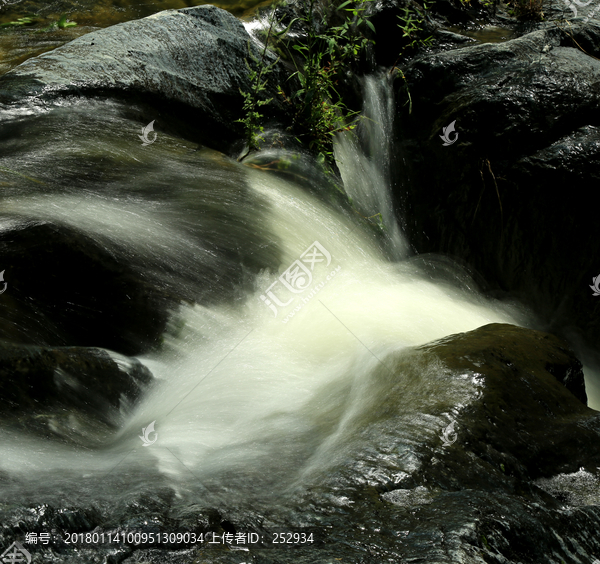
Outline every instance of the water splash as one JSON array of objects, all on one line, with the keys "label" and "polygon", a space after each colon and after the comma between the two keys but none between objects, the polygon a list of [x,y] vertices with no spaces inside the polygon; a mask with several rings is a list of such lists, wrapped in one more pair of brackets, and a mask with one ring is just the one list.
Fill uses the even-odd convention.
[{"label": "water splash", "polygon": [[[448,423],[442,416],[429,414],[433,397],[437,408],[454,412],[476,398],[476,385],[462,376],[448,374],[440,364],[420,364],[410,347],[493,322],[528,323],[524,313],[515,307],[484,299],[472,289],[472,280],[458,268],[446,267],[449,276],[433,279],[422,266],[426,259],[410,259],[407,244],[394,216],[389,186],[390,177],[393,97],[385,77],[365,79],[366,115],[357,134],[340,135],[334,151],[346,191],[359,214],[334,206],[291,179],[239,164],[228,163],[249,187],[253,225],[259,225],[263,239],[275,248],[279,266],[261,271],[242,299],[209,305],[185,305],[175,314],[162,351],[143,359],[158,381],[117,434],[100,450],[88,452],[16,435],[7,436],[0,449],[0,467],[11,475],[28,468],[33,475],[52,481],[67,468],[74,475],[135,482],[140,467],[156,469],[165,480],[182,486],[200,483],[215,495],[249,499],[250,492],[274,495],[312,480],[372,439],[365,430],[384,413],[402,420],[395,427],[395,439],[403,453],[395,473],[409,471],[419,464],[413,448],[418,435],[437,436]],[[158,207],[151,201],[107,201],[99,194],[65,212],[64,195],[43,195],[10,201],[12,213],[58,220],[122,245],[145,257],[160,256],[186,271],[188,279],[203,262],[194,257],[203,249],[193,225],[193,213],[183,206]],[[316,242],[327,251],[329,263],[302,261],[303,254]],[[380,214],[386,231],[379,237],[359,216],[371,217]],[[156,441],[146,449],[138,436],[153,421]],[[271,287],[281,303],[275,317],[263,298]],[[383,409],[390,391],[401,389],[396,405]],[[242,228],[224,217],[220,232]],[[193,182],[203,184],[201,171],[195,170]],[[224,238],[237,246],[239,238]]]}]

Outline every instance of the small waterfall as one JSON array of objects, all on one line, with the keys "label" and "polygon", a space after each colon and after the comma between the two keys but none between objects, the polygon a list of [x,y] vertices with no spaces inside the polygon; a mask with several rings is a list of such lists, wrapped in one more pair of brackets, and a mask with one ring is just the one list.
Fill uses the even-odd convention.
[{"label": "small waterfall", "polygon": [[356,135],[348,133],[339,136],[335,145],[335,157],[340,170],[346,192],[364,216],[375,217],[379,214],[388,233],[390,257],[397,260],[409,256],[409,247],[399,228],[394,212],[391,195],[391,154],[395,106],[389,73],[385,72],[380,75],[371,75],[363,78],[364,109],[361,122]]},{"label": "small waterfall", "polygon": [[[389,189],[393,103],[391,86],[383,75],[364,78],[365,116],[358,132],[341,135],[334,150],[345,188],[362,217],[381,215],[386,237],[379,237],[355,215],[335,207],[282,175],[228,161],[222,165],[228,169],[217,181],[225,183],[232,170],[246,179],[253,222],[277,251],[279,267],[262,271],[242,298],[205,305],[183,305],[173,314],[172,329],[166,334],[163,349],[143,359],[157,379],[156,385],[142,400],[120,431],[101,450],[85,451],[16,434],[5,437],[0,448],[0,468],[14,476],[27,468],[39,483],[52,484],[64,481],[58,491],[71,489],[74,477],[89,485],[89,496],[100,495],[96,483],[136,484],[152,469],[182,489],[201,483],[209,498],[248,501],[258,496],[275,495],[312,480],[372,439],[362,432],[385,415],[388,390],[402,386],[394,439],[405,452],[405,471],[418,464],[413,449],[417,437],[438,432],[448,421],[426,415],[433,401],[451,413],[467,405],[478,392],[474,381],[449,374],[442,365],[421,365],[409,348],[492,322],[527,323],[527,318],[516,307],[487,300],[471,289],[472,283],[459,269],[446,268],[449,277],[433,279],[423,267],[425,258],[409,258],[408,247],[394,216]],[[190,256],[200,252],[203,226],[193,227],[196,210],[173,203],[158,208],[156,196],[140,194],[119,207],[118,197],[108,205],[106,192],[86,196],[98,209],[86,205],[64,208],[65,195],[42,195],[31,198],[14,198],[9,202],[12,213],[61,221],[116,242],[148,257],[169,251],[171,268],[185,268],[189,278],[202,261]],[[185,186],[205,183],[209,196],[218,192],[213,160],[206,160],[180,182]],[[157,442],[143,449],[140,435],[153,421]],[[246,222],[228,223],[226,215],[218,227],[224,233],[242,229]],[[159,224],[149,244],[149,225]],[[234,199],[222,205],[243,205]],[[231,244],[239,245],[239,238],[231,236]],[[203,198],[201,189],[192,198]]]}]

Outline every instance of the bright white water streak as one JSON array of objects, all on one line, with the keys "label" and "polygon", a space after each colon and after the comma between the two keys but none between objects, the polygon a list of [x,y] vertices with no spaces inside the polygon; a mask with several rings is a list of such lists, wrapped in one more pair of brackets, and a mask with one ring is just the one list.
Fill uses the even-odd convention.
[{"label": "bright white water streak", "polygon": [[[294,262],[316,239],[331,255],[330,266],[315,265],[315,287],[323,286],[311,299],[310,287],[298,297],[302,307],[292,318],[288,317],[296,302],[274,315],[260,298],[274,280],[273,274],[259,278],[256,293],[241,307],[188,308],[181,312],[186,324],[184,332],[170,342],[175,354],[166,360],[156,359],[151,368],[165,383],[147,397],[121,435],[135,437],[142,427],[155,420],[161,449],[152,452],[160,458],[164,469],[176,473],[186,473],[179,461],[196,472],[217,471],[224,465],[246,463],[269,450],[260,439],[275,433],[292,437],[317,425],[330,408],[320,395],[327,386],[359,386],[386,356],[396,351],[493,322],[514,322],[516,318],[504,306],[486,304],[451,287],[426,281],[412,264],[391,264],[361,230],[297,189],[261,172],[249,172],[251,185],[273,204],[268,220],[270,229],[281,239],[284,252],[283,270]],[[356,407],[353,402],[367,402],[368,388],[349,400],[346,410],[351,413]],[[332,453],[325,448],[316,463],[328,464]],[[289,297],[279,287],[278,293],[281,301]],[[462,389],[455,399],[462,403],[465,399]]]},{"label": "bright white water streak", "polygon": [[[433,280],[422,273],[415,261],[390,262],[375,237],[350,217],[337,211],[295,185],[263,171],[244,168],[250,188],[265,199],[263,226],[279,243],[282,258],[279,273],[264,272],[257,278],[255,290],[243,303],[209,306],[182,306],[173,325],[180,328],[167,336],[163,353],[144,359],[159,382],[145,397],[111,444],[99,452],[84,452],[27,437],[6,437],[0,449],[0,468],[14,472],[67,468],[85,475],[109,472],[114,476],[127,466],[121,459],[155,461],[163,473],[178,481],[213,479],[240,468],[249,474],[284,474],[289,482],[335,463],[337,443],[351,443],[360,414],[369,409],[377,414],[380,398],[375,375],[389,358],[403,349],[494,322],[526,324],[528,320],[517,309],[479,297],[467,288]],[[372,148],[370,160],[361,153],[354,139],[344,139],[336,150],[346,187],[364,216],[381,210],[389,229],[392,255],[405,256],[407,247],[392,219],[385,167],[376,175],[378,148]],[[417,426],[425,433],[439,433],[449,420],[427,416],[428,405],[442,400],[447,413],[458,411],[477,395],[477,382],[446,375],[442,366],[422,367],[419,386],[407,384],[401,408],[407,415],[406,427]],[[155,212],[140,206],[125,237],[134,248],[144,245],[145,223],[153,224]],[[182,243],[175,224],[167,225],[164,217],[160,229],[153,232],[154,245],[176,253]],[[277,277],[298,261],[311,273],[289,281],[295,291],[307,284],[305,291],[293,293]],[[111,222],[124,212],[106,210],[91,223],[92,230],[115,235]],[[72,210],[64,221],[83,226],[89,213],[84,205]],[[379,85],[369,85],[374,107],[388,107]],[[142,448],[141,430],[154,421],[157,434],[147,437],[156,443]],[[370,123],[375,142],[382,143],[388,133],[374,130],[373,125],[386,119],[380,115]],[[289,306],[276,306],[277,317],[264,299],[272,295]],[[312,265],[300,257],[317,242],[317,252],[303,255],[320,259]],[[408,456],[406,469],[417,463]]]}]

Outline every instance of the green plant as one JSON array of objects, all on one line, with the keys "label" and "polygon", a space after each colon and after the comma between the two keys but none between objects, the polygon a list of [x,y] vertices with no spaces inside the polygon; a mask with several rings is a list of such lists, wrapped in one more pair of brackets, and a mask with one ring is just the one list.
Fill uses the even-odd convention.
[{"label": "green plant", "polygon": [[62,14],[57,23],[57,27],[60,29],[63,29],[77,26],[77,23],[68,21],[66,15]]},{"label": "green plant", "polygon": [[513,0],[508,2],[512,7],[509,13],[518,19],[523,20],[540,21],[544,19],[544,15],[542,11],[543,4],[543,0]]},{"label": "green plant", "polygon": [[250,92],[240,91],[244,99],[243,110],[246,117],[236,120],[244,126],[249,151],[255,149],[259,149],[259,144],[263,139],[264,128],[262,122],[264,117],[259,108],[268,104],[272,101],[272,98],[266,99],[260,99],[259,97],[266,89],[266,79],[263,81],[263,76],[267,72],[261,67],[258,71],[251,68],[246,59],[246,61],[249,71],[249,79],[251,83],[251,88]]},{"label": "green plant", "polygon": [[[487,9],[490,9],[495,10],[496,4],[497,4],[497,0],[477,0],[477,3]],[[471,5],[471,0],[460,0],[463,5]]]},{"label": "green plant", "polygon": [[28,15],[17,19],[17,20],[4,23],[0,24],[0,28],[5,27],[18,27],[32,25],[38,20],[34,15]]},{"label": "green plant", "polygon": [[[323,10],[317,11],[317,0],[303,0],[300,5],[301,13],[289,23],[286,30],[274,32],[274,8],[271,13],[268,33],[264,42],[265,46],[260,60],[254,59],[255,69],[248,64],[250,81],[252,85],[250,92],[242,92],[244,99],[244,118],[239,120],[245,125],[246,136],[250,148],[257,148],[263,133],[261,107],[271,101],[260,98],[267,85],[266,76],[275,63],[266,64],[267,49],[271,48],[280,53],[285,53],[296,69],[290,78],[289,84],[296,84],[287,95],[281,86],[278,93],[293,107],[294,119],[291,129],[299,141],[317,154],[320,162],[332,164],[333,160],[333,137],[340,131],[353,129],[357,125],[351,121],[360,114],[347,108],[338,89],[341,77],[357,62],[366,46],[374,40],[367,38],[367,30],[374,31],[374,25],[363,15],[369,0],[347,0],[337,7],[330,4]],[[286,36],[290,28],[297,22],[301,23],[304,31],[303,39],[296,41],[289,40]],[[333,18],[341,15],[339,25],[330,25]]]},{"label": "green plant", "polygon": [[422,13],[411,5],[405,7],[404,14],[397,16],[400,21],[398,26],[402,32],[402,37],[406,40],[390,72],[396,70],[404,81],[404,86],[407,96],[407,103],[409,106],[409,113],[412,113],[412,99],[406,78],[403,72],[396,66],[406,51],[412,51],[419,47],[426,47],[431,45],[434,37],[430,36],[423,38],[425,15],[430,6],[424,1],[422,6],[423,10]]},{"label": "green plant", "polygon": [[252,68],[247,59],[245,61],[249,72],[248,77],[251,84],[251,88],[249,92],[240,90],[244,100],[243,109],[245,116],[237,121],[243,124],[248,144],[248,151],[258,149],[260,141],[262,141],[264,129],[262,122],[264,117],[260,110],[260,108],[270,103],[272,98],[265,99],[263,94],[266,90],[267,86],[267,76],[279,59],[269,64],[265,64],[269,43],[274,23],[274,12],[272,12],[268,32],[260,59],[253,54],[249,43],[248,47],[249,55],[254,62],[256,68]]},{"label": "green plant", "polygon": [[[324,164],[333,163],[333,137],[340,131],[353,129],[357,125],[351,121],[358,116],[359,112],[348,110],[337,87],[344,73],[350,71],[358,60],[363,50],[372,39],[367,38],[366,29],[375,30],[364,14],[368,0],[346,1],[335,9],[331,4],[318,13],[316,0],[303,0],[301,14],[290,23],[288,30],[295,22],[300,22],[304,30],[304,38],[296,43],[284,42],[283,46],[296,69],[290,80],[297,80],[300,86],[287,95],[282,87],[280,94],[293,107],[295,116],[292,128],[298,140],[318,155],[319,161]],[[333,26],[330,22],[336,14],[341,16],[341,24]]]},{"label": "green plant", "polygon": [[67,20],[67,16],[63,13],[57,21],[53,22],[48,26],[39,31],[44,32],[52,31],[58,29],[64,29],[77,26],[77,22],[72,22]]},{"label": "green plant", "polygon": [[425,18],[425,14],[429,7],[426,1],[423,4],[423,14],[411,5],[405,7],[403,15],[397,16],[400,21],[398,26],[402,32],[402,36],[407,41],[400,54],[399,57],[407,50],[413,50],[419,46],[430,46],[433,40],[432,36],[424,38],[422,36],[424,30],[423,25]]},{"label": "green plant", "polygon": [[329,53],[333,53],[337,47],[340,51],[339,58],[345,61],[356,60],[369,43],[375,42],[366,36],[363,30],[363,23],[371,32],[375,33],[375,27],[364,14],[368,0],[358,0],[355,2],[348,0],[336,8],[338,11],[342,10],[346,12],[345,20],[341,25],[330,28],[329,32],[323,37],[328,41]]}]

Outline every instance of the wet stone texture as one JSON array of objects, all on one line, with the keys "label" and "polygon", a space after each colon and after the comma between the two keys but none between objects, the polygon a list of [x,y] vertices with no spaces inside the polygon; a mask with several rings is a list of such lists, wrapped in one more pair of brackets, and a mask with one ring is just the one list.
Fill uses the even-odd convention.
[{"label": "wet stone texture", "polygon": [[95,346],[110,349],[125,354],[135,354],[158,343],[166,327],[169,310],[178,304],[177,297],[158,284],[147,280],[129,264],[122,254],[99,243],[79,230],[45,221],[24,221],[20,218],[0,233],[0,252],[10,285],[10,291],[5,292],[0,303],[0,338],[26,344],[56,346]]},{"label": "wet stone texture", "polygon": [[[244,553],[201,545],[183,550],[175,546],[137,547],[131,544],[74,553],[73,548],[59,542],[53,549],[61,562],[98,561],[136,562],[255,563],[406,562],[429,564],[553,562],[571,564],[593,561],[599,554],[600,491],[593,485],[598,483],[600,414],[586,407],[563,383],[583,399],[581,365],[563,341],[551,335],[508,325],[493,324],[385,358],[386,367],[372,385],[382,389],[367,414],[361,414],[357,422],[358,448],[338,452],[330,469],[271,505],[224,502],[221,506],[203,504],[201,495],[187,505],[167,487],[153,490],[154,473],[146,467],[146,493],[129,494],[92,508],[3,506],[0,514],[4,526],[0,535],[1,547],[21,531],[43,527],[56,533],[93,531],[148,530],[153,527],[200,532],[255,532],[268,540],[278,530],[314,531],[314,545],[284,549],[256,548]],[[412,427],[403,402],[409,386],[418,384],[418,372],[429,365],[438,368],[440,385],[465,388],[467,399],[450,413],[454,433],[444,433],[449,406],[432,397],[421,413],[422,420]],[[50,555],[48,548],[33,546],[35,556]],[[409,367],[417,365],[421,368],[412,374]]]},{"label": "wet stone texture", "polygon": [[85,445],[99,444],[117,430],[143,392],[147,390],[153,378],[148,369],[138,361],[117,356],[111,357],[108,352],[100,349],[73,347],[52,348],[18,345],[0,342],[0,417],[5,432],[9,429],[33,432],[43,437],[66,440]]},{"label": "wet stone texture", "polygon": [[[466,46],[417,58],[404,69],[413,102],[412,115],[402,105],[406,99],[404,80],[397,79],[399,122],[397,154],[402,165],[396,177],[396,198],[412,244],[418,252],[442,252],[461,259],[482,275],[488,290],[515,296],[532,306],[542,318],[547,330],[581,340],[594,348],[600,340],[600,302],[589,287],[598,272],[599,239],[595,230],[596,210],[590,203],[590,187],[598,185],[600,156],[600,22],[578,20],[572,23],[544,24],[540,30],[503,43]],[[442,141],[443,128],[455,123],[447,145]]]},{"label": "wet stone texture", "polygon": [[[156,107],[168,105],[172,124],[180,133],[218,148],[223,148],[243,134],[243,127],[235,121],[243,116],[241,111],[243,100],[240,90],[251,91],[245,60],[259,59],[261,54],[239,19],[215,6],[208,5],[178,10],[168,10],[143,19],[124,23],[90,33],[52,51],[29,60],[0,78],[0,109],[17,106],[46,107],[67,97],[74,101],[83,97],[116,97],[134,102],[141,100]],[[272,79],[264,98],[275,96],[268,113],[275,118],[285,114],[282,98],[276,95],[276,87],[283,67],[274,66],[271,75]]]}]

